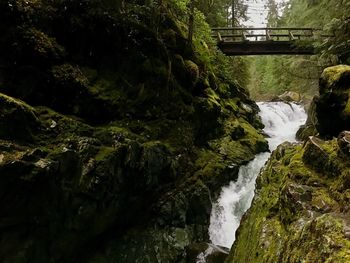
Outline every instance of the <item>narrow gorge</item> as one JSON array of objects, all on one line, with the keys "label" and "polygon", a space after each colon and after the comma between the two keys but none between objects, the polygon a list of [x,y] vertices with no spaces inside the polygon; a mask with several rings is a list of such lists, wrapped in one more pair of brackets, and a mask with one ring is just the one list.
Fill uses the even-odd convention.
[{"label": "narrow gorge", "polygon": [[[221,191],[219,198],[213,206],[211,214],[209,232],[211,242],[216,245],[230,248],[235,240],[235,233],[240,223],[242,217],[250,206],[254,196],[255,184],[256,179],[261,169],[265,164],[271,153],[260,153],[247,165],[240,167],[238,178],[236,181],[231,182],[229,186],[224,187]],[[278,145],[286,141],[290,142],[294,142],[296,133],[300,126],[306,122],[306,114],[302,106],[293,103],[277,102],[263,102],[258,104],[262,121],[265,126],[264,131],[268,137],[269,147],[270,151],[274,151]]]},{"label": "narrow gorge", "polygon": [[[334,0],[263,0],[259,1],[241,0],[196,1],[191,0],[0,0],[0,263],[283,263],[350,262],[350,89],[349,2]],[[273,48],[282,45],[282,56],[272,56]],[[244,56],[234,56],[237,46],[244,49]],[[247,47],[257,45],[254,52]]]}]

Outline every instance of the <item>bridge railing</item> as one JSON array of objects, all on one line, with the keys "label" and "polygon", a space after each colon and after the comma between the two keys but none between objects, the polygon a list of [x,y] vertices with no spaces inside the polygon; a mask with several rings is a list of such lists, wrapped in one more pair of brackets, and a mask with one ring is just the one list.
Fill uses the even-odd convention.
[{"label": "bridge railing", "polygon": [[254,28],[231,27],[227,28],[212,28],[213,36],[218,38],[218,42],[233,42],[256,41],[283,41],[306,40],[314,40],[327,38],[334,36],[329,34],[325,34],[322,29],[312,28],[300,28],[278,27]]}]

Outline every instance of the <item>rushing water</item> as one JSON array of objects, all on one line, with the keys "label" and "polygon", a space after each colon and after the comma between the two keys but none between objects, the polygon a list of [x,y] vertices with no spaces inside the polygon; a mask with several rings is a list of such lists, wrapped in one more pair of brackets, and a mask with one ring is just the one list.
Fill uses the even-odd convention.
[{"label": "rushing water", "polygon": [[[210,239],[213,244],[229,248],[231,247],[235,239],[235,233],[240,223],[241,218],[246,211],[250,206],[254,195],[255,185],[255,181],[261,169],[270,156],[270,153],[261,153],[256,156],[254,160],[247,165],[240,168],[239,175],[237,181],[231,182],[229,186],[223,188],[218,200],[213,206],[211,214],[209,231]],[[273,151],[280,144],[286,141],[295,142],[295,135],[300,125],[304,124],[307,116],[302,106],[294,104],[288,104],[281,102],[264,102],[258,103],[260,110],[260,115],[265,126],[264,130],[270,137],[268,139],[270,151]]]}]

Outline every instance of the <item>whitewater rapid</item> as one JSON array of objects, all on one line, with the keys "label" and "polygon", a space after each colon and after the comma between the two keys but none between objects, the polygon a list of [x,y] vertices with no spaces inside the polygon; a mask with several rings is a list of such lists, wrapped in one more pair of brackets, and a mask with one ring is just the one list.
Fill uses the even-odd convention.
[{"label": "whitewater rapid", "polygon": [[[230,248],[235,240],[235,233],[240,223],[241,218],[250,206],[254,196],[255,184],[256,178],[271,154],[267,152],[256,155],[255,159],[245,166],[241,166],[237,181],[229,183],[229,186],[223,188],[217,201],[213,204],[210,221],[209,231],[210,241],[215,245]],[[264,131],[269,136],[268,140],[270,151],[276,149],[278,145],[286,141],[295,142],[295,135],[300,125],[305,123],[307,116],[302,106],[293,103],[289,104],[281,102],[262,102],[258,104],[260,111],[260,116],[265,126]]]}]

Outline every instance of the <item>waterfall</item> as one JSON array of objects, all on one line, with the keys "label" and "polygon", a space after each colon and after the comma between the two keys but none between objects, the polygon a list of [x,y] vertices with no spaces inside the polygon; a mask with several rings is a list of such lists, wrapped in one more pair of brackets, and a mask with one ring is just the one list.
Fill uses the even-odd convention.
[{"label": "waterfall", "polygon": [[[240,223],[241,218],[250,206],[254,196],[255,184],[256,179],[261,169],[270,156],[270,153],[261,153],[256,156],[255,159],[245,166],[241,166],[237,181],[229,183],[229,186],[223,188],[217,201],[213,205],[210,221],[209,232],[211,242],[216,245],[230,248],[235,240],[235,233]],[[304,124],[307,116],[302,106],[280,102],[262,102],[258,104],[260,111],[260,116],[265,126],[264,131],[271,137],[267,139],[268,141],[270,150],[273,151],[280,144],[286,141],[295,142],[295,135],[300,125]]]}]

